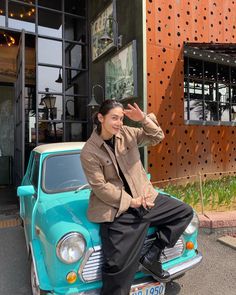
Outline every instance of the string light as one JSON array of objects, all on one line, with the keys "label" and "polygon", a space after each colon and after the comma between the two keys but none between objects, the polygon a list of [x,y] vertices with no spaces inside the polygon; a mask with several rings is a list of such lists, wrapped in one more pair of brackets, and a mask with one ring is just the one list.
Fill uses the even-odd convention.
[{"label": "string light", "polygon": [[[16,17],[18,17],[22,19],[25,17],[31,17],[35,12],[35,8],[32,8],[30,9],[25,12],[20,12],[17,16],[17,13],[9,12],[9,16],[12,17],[18,18]],[[0,9],[0,14],[4,14],[4,10]],[[32,4],[32,2],[29,3]]]},{"label": "string light", "polygon": [[4,32],[0,32],[0,46],[3,46],[5,44],[10,47],[11,46],[15,44],[15,39],[10,35]]}]

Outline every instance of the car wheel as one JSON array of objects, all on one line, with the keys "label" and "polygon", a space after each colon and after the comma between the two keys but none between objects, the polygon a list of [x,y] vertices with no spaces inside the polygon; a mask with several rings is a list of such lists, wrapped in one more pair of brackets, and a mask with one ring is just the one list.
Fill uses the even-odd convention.
[{"label": "car wheel", "polygon": [[40,289],[37,283],[36,274],[34,264],[31,258],[31,283],[32,295],[40,295],[41,293]]}]

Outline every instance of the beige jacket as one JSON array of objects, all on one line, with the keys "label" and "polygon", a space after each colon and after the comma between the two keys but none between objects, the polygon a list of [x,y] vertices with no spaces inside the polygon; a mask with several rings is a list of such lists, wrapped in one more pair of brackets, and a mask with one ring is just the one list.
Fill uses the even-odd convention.
[{"label": "beige jacket", "polygon": [[141,162],[138,147],[149,145],[155,145],[161,141],[164,137],[164,133],[158,123],[154,114],[149,114],[142,122],[142,128],[138,128],[123,126],[120,131],[116,136],[115,141],[115,156],[109,147],[97,133],[95,129],[82,150],[81,155],[82,166],[92,189],[88,211],[88,220],[99,223],[104,222],[111,222],[130,207],[131,197],[124,189],[123,183],[119,175],[117,161],[127,181],[134,199],[148,193],[155,200],[157,193],[150,182]]}]

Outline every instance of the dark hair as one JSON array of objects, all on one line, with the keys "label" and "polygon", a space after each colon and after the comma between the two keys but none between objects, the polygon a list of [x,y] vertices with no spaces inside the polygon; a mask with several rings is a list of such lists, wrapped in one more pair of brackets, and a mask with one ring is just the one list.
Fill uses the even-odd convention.
[{"label": "dark hair", "polygon": [[101,124],[99,120],[98,119],[98,113],[99,113],[104,116],[109,113],[109,111],[117,107],[124,109],[123,105],[119,102],[113,99],[106,99],[101,105],[98,111],[94,114],[93,119],[94,124],[97,126],[97,131],[99,135],[101,132]]}]

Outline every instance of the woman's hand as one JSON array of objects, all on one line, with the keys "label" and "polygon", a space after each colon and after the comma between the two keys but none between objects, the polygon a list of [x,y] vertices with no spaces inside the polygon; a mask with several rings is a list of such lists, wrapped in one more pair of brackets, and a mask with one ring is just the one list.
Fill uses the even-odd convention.
[{"label": "woman's hand", "polygon": [[143,197],[142,195],[142,197],[134,198],[132,198],[130,205],[131,208],[138,208],[142,205],[146,210],[150,209],[155,205],[153,201],[150,200],[151,198],[147,196]]},{"label": "woman's hand", "polygon": [[138,197],[140,198],[132,198],[131,200],[130,207],[133,208],[139,208],[142,204],[142,197]]},{"label": "woman's hand", "polygon": [[130,119],[137,122],[142,121],[145,117],[145,115],[136,103],[133,104],[135,105],[128,104],[128,108],[130,109],[125,109],[124,112],[125,115]]}]

